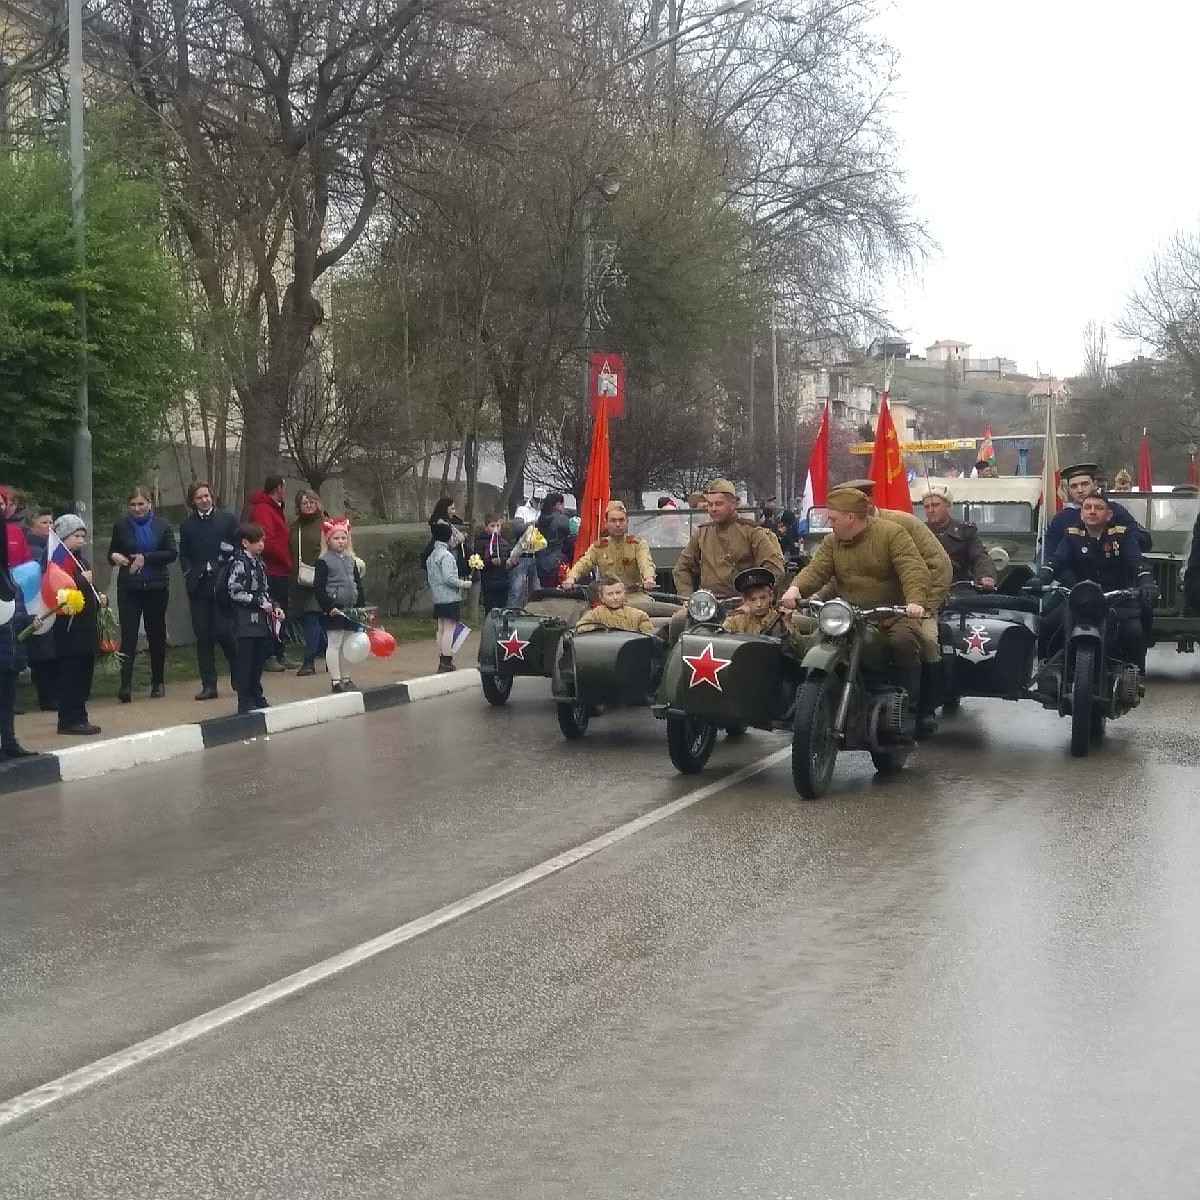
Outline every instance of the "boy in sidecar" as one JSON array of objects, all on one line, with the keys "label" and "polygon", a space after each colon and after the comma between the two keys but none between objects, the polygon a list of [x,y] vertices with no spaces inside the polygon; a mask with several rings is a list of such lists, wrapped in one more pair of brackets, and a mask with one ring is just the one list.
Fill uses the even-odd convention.
[{"label": "boy in sidecar", "polygon": [[645,633],[652,636],[656,631],[648,613],[627,603],[624,583],[615,574],[605,574],[600,579],[598,589],[600,604],[586,612],[575,625],[576,633],[603,628]]},{"label": "boy in sidecar", "polygon": [[722,628],[729,632],[773,635],[785,639],[793,653],[802,658],[809,642],[806,636],[815,626],[811,618],[798,614],[782,614],[775,604],[775,576],[768,568],[751,568],[738,573],[733,584],[743,599],[741,608],[730,613],[724,620]]}]

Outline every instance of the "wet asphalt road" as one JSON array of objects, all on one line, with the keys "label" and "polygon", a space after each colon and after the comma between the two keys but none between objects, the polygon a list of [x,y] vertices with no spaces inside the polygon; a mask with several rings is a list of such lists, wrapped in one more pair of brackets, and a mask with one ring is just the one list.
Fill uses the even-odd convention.
[{"label": "wet asphalt road", "polygon": [[[1200,1189],[1200,953],[1200,660],[1158,653],[1148,700],[1085,762],[1066,755],[1067,726],[1035,708],[970,701],[898,779],[879,784],[857,755],[842,759],[831,798],[807,805],[793,794],[786,762],[768,768],[563,871],[19,1122],[0,1127],[0,1197],[80,1197],[731,1198],[1193,1198]],[[605,833],[785,746],[767,734],[721,745],[703,776],[682,780],[667,762],[661,727],[643,712],[608,716],[577,746],[561,742],[541,684],[528,684],[500,711],[467,694],[92,781],[4,798],[0,816],[0,1102]]]}]

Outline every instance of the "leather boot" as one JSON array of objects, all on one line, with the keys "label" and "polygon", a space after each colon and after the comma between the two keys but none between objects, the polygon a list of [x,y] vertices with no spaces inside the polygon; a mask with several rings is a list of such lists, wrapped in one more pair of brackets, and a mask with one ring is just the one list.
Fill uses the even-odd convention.
[{"label": "leather boot", "polygon": [[119,690],[117,694],[118,700],[122,703],[130,703],[132,698],[132,676],[136,654],[130,654],[122,660]]},{"label": "leather boot", "polygon": [[938,730],[937,709],[941,699],[942,664],[928,664],[922,663],[920,675],[920,699],[917,710],[916,733],[918,739],[931,736]]}]

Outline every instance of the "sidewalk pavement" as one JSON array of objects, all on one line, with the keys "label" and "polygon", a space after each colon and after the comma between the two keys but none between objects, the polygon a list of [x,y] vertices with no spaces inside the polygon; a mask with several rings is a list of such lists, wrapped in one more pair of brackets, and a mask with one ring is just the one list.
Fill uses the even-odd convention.
[{"label": "sidewalk pavement", "polygon": [[362,692],[333,695],[323,658],[317,660],[317,675],[299,678],[294,671],[263,673],[264,692],[271,707],[264,711],[236,717],[236,699],[226,674],[219,675],[217,701],[195,701],[199,679],[168,684],[166,697],[152,701],[146,688],[136,692],[128,705],[106,696],[89,702],[89,718],[103,730],[99,736],[83,737],[57,734],[57,714],[32,711],[17,715],[17,734],[23,746],[40,752],[40,757],[0,762],[0,794],[48,783],[91,776],[139,762],[148,762],[260,735],[323,722],[398,704],[477,687],[478,634],[474,632],[455,657],[457,669],[453,674],[435,675],[438,657],[434,639],[400,644],[388,659],[371,657],[362,663],[342,666]]}]

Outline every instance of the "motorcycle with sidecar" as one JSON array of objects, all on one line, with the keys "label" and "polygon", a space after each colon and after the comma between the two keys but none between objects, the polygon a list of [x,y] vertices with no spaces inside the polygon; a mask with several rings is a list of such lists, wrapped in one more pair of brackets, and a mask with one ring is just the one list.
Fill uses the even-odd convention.
[{"label": "motorcycle with sidecar", "polygon": [[[1104,592],[1097,583],[1084,580],[1070,588],[1029,583],[1020,595],[1004,595],[969,584],[955,584],[939,619],[942,654],[943,710],[950,714],[965,696],[1010,700],[1031,699],[1071,719],[1071,754],[1084,757],[1105,734],[1107,720],[1121,717],[1139,704],[1143,690],[1136,666],[1119,661],[1111,653],[1113,603],[1140,596],[1138,589]],[[1063,648],[1039,662],[1038,651],[1042,592],[1048,590],[1066,597]]]},{"label": "motorcycle with sidecar", "polygon": [[703,588],[688,600],[688,623],[674,647],[668,653],[656,702],[651,706],[655,717],[666,722],[668,755],[678,771],[688,775],[702,770],[713,752],[719,732],[723,727],[731,738],[741,735],[748,726],[771,731],[791,731],[796,691],[803,679],[803,669],[787,638],[773,635],[774,629],[760,634],[734,633],[721,627],[730,606],[739,605],[739,600],[722,601]]}]

